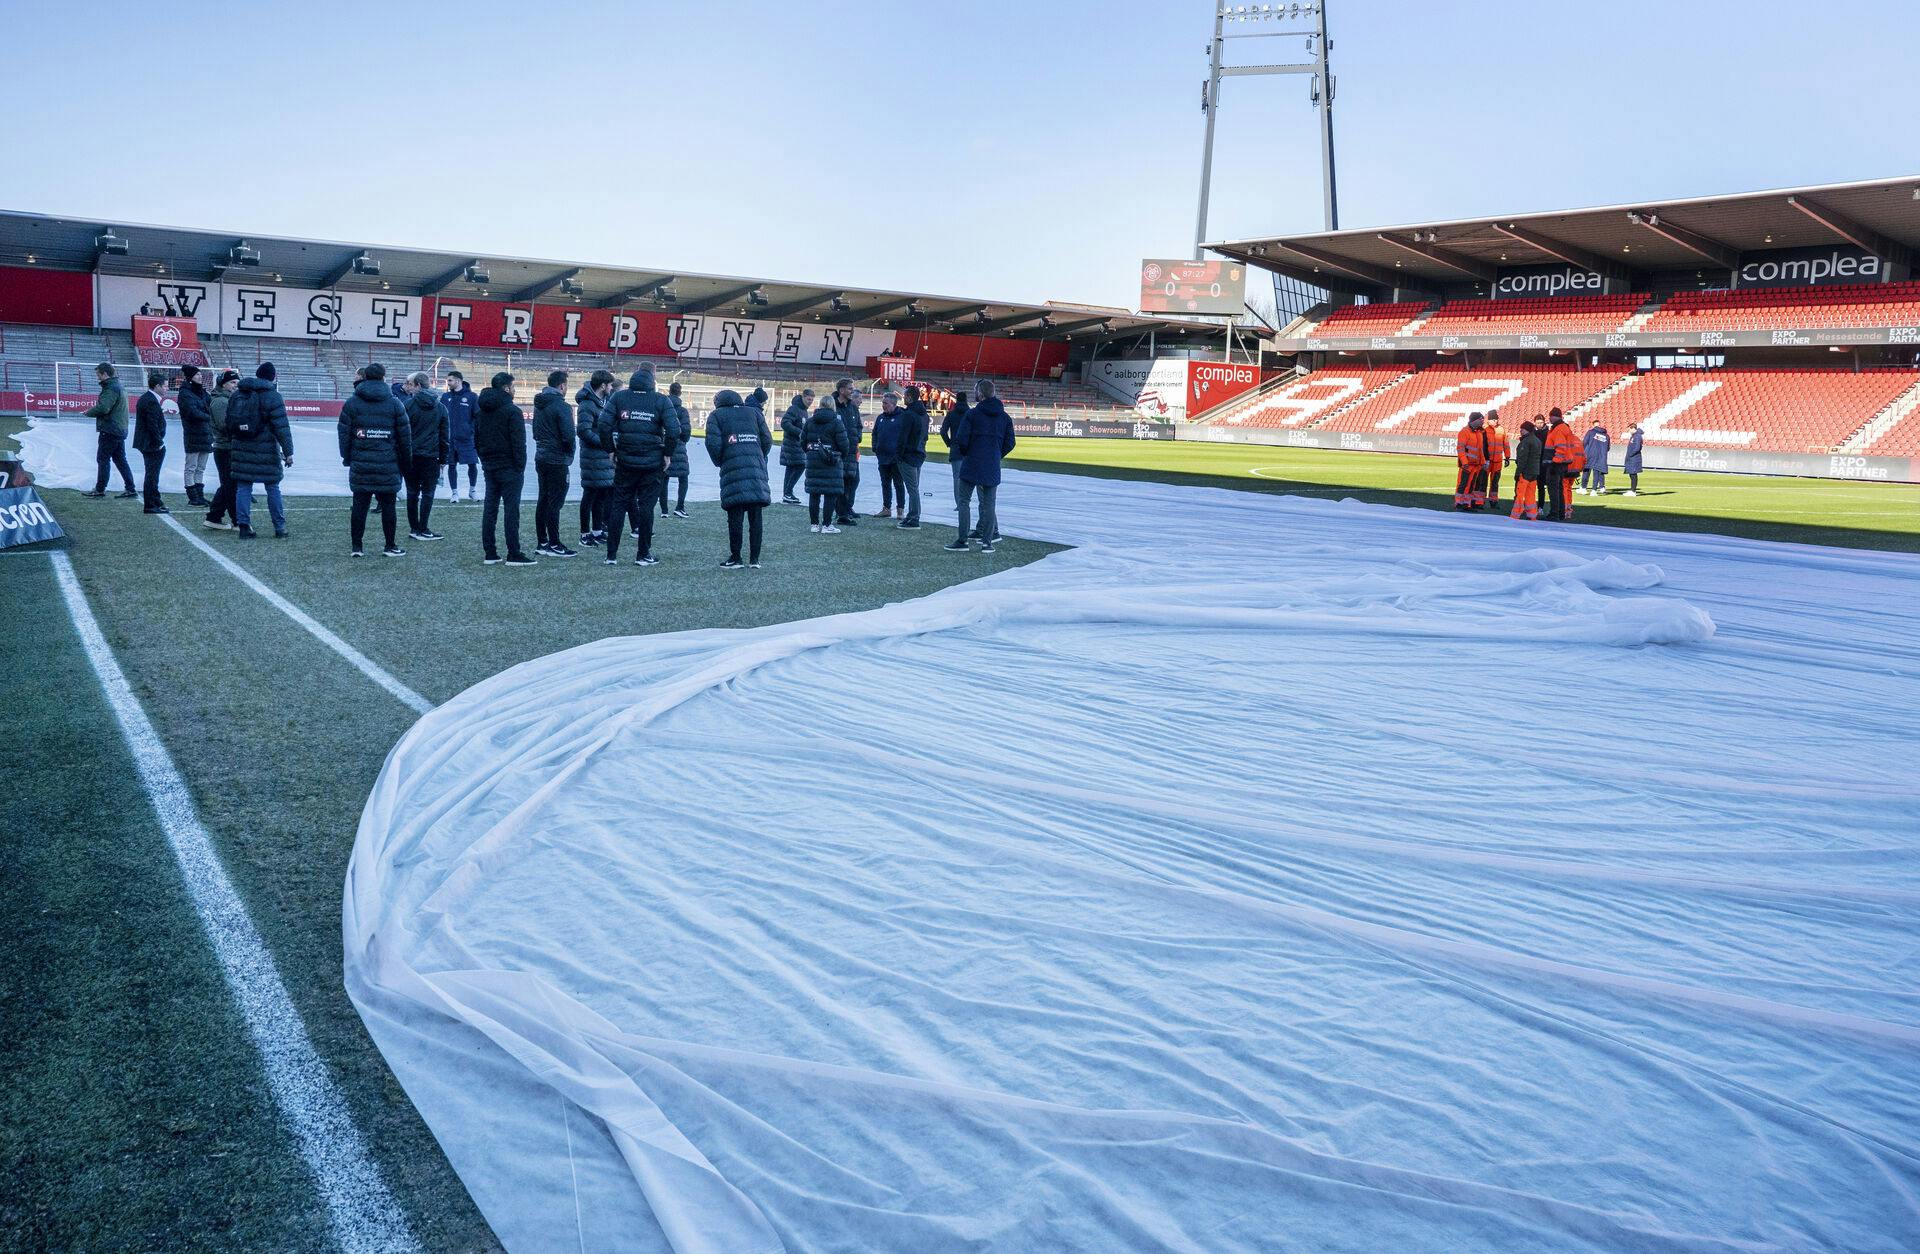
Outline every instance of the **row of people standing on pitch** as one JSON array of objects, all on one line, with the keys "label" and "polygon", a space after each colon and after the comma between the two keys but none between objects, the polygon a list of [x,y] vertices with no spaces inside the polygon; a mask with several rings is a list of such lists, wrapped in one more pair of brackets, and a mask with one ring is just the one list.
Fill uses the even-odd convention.
[{"label": "row of people standing on pitch", "polygon": [[1516,492],[1510,516],[1516,519],[1570,521],[1573,515],[1567,488],[1578,476],[1586,463],[1581,443],[1558,407],[1523,423],[1515,450]]}]

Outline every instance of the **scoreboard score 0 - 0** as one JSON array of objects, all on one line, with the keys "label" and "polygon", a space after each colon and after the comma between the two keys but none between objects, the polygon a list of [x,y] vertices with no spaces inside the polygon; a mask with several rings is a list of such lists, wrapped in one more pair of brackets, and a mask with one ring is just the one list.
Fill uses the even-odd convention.
[{"label": "scoreboard score 0 - 0", "polygon": [[1221,260],[1200,261],[1165,259],[1145,259],[1141,268],[1141,292],[1139,308],[1143,313],[1179,313],[1236,316],[1242,311],[1245,301],[1245,269],[1240,263]]}]

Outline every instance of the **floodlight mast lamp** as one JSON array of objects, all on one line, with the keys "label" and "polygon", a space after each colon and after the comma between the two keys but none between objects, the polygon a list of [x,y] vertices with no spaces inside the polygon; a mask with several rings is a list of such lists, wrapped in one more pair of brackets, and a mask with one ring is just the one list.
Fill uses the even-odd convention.
[{"label": "floodlight mast lamp", "polygon": [[[1206,235],[1216,117],[1222,77],[1250,75],[1299,74],[1312,76],[1310,97],[1318,111],[1321,137],[1325,230],[1338,230],[1332,111],[1333,80],[1329,67],[1330,41],[1327,35],[1326,0],[1287,3],[1255,4],[1216,4],[1214,34],[1208,49],[1210,68],[1201,103],[1206,121],[1193,258],[1200,259]],[[1308,63],[1222,66],[1223,39],[1303,36],[1313,60]],[[1227,34],[1227,23],[1272,22],[1296,25],[1311,23],[1310,29],[1276,29]]]}]

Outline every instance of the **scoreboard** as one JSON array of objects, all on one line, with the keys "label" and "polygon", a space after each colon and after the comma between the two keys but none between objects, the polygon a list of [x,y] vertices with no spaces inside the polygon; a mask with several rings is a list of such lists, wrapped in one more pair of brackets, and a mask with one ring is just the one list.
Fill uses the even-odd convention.
[{"label": "scoreboard", "polygon": [[1142,313],[1177,313],[1237,316],[1245,305],[1245,269],[1240,263],[1222,260],[1199,261],[1168,259],[1146,259],[1141,266],[1141,292],[1139,308]]}]

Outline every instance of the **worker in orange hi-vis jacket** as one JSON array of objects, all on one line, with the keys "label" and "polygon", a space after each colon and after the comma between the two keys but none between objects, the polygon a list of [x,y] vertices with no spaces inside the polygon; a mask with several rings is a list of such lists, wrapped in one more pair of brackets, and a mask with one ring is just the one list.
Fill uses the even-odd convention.
[{"label": "worker in orange hi-vis jacket", "polygon": [[1568,488],[1584,464],[1584,454],[1579,440],[1558,408],[1550,410],[1545,438],[1546,461],[1543,465],[1550,491],[1550,519],[1565,521],[1573,518]]},{"label": "worker in orange hi-vis jacket", "polygon": [[1456,439],[1457,480],[1453,506],[1456,510],[1467,511],[1485,504],[1484,477],[1488,459],[1488,447],[1483,415],[1476,411],[1470,414],[1467,425],[1458,432]]},{"label": "worker in orange hi-vis jacket", "polygon": [[1545,451],[1540,429],[1545,423],[1544,416],[1536,415],[1536,421],[1522,422],[1513,457],[1513,465],[1516,472],[1514,498],[1510,517],[1515,519],[1538,520],[1538,491]]},{"label": "worker in orange hi-vis jacket", "polygon": [[1499,506],[1499,493],[1502,469],[1511,459],[1511,449],[1497,409],[1489,409],[1486,418],[1486,431],[1488,451],[1486,503],[1488,508],[1497,510]]}]

